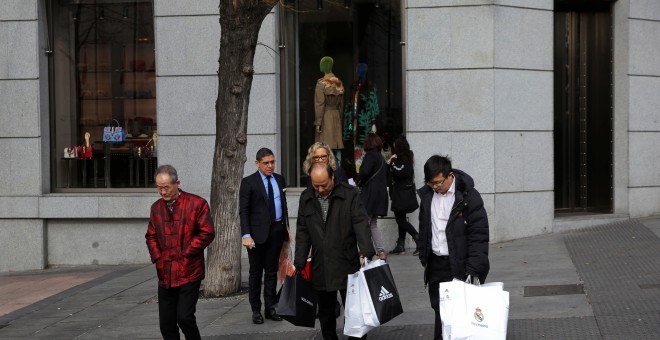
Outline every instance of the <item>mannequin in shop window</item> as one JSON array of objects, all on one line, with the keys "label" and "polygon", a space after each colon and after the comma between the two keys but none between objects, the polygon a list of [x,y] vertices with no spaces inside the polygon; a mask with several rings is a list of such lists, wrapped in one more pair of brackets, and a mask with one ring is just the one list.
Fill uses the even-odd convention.
[{"label": "mannequin in shop window", "polygon": [[320,69],[325,75],[317,81],[314,100],[315,104],[315,118],[314,123],[316,132],[315,135],[315,141],[325,143],[330,146],[337,159],[341,158],[340,150],[344,148],[342,137],[341,113],[343,106],[343,102],[344,89],[342,81],[333,74],[332,71],[334,61],[331,57],[325,56],[320,61]]},{"label": "mannequin in shop window", "polygon": [[[376,124],[377,118],[380,114],[380,109],[375,85],[367,79],[367,74],[368,66],[364,63],[359,63],[356,68],[356,80],[351,84],[350,102],[346,107],[344,113],[344,124],[343,134],[344,140],[353,145],[354,155],[353,159],[345,159],[344,165],[348,177],[355,177],[359,172],[361,163],[364,156],[364,150],[362,146],[366,137],[370,133],[376,133]],[[352,166],[348,166],[350,162],[353,162]]]}]

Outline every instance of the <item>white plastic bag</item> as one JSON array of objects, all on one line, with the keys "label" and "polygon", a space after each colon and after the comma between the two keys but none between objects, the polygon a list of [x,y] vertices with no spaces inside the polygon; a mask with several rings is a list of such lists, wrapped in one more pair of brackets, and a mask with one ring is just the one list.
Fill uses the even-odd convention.
[{"label": "white plastic bag", "polygon": [[443,324],[443,338],[449,340],[462,340],[466,339],[475,340],[489,340],[506,339],[509,305],[509,293],[503,290],[503,283],[497,282],[481,285],[474,285],[458,280],[454,280],[450,282],[440,283],[440,311]]},{"label": "white plastic bag", "polygon": [[379,259],[374,261],[368,261],[358,272],[359,276],[358,276],[360,284],[360,295],[363,306],[362,312],[366,324],[375,327],[380,326],[380,324],[374,304],[364,275],[364,271],[370,269],[378,267],[384,265],[386,262],[383,260]]},{"label": "white plastic bag", "polygon": [[344,334],[353,337],[361,337],[377,326],[366,324],[363,313],[363,308],[369,310],[368,301],[363,301],[362,297],[363,291],[361,281],[359,277],[361,271],[356,272],[356,273],[348,275],[345,309],[344,314]]}]

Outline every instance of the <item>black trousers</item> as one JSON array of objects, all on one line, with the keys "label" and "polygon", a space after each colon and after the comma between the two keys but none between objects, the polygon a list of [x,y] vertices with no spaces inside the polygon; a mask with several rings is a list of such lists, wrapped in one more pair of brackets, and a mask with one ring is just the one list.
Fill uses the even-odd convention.
[{"label": "black trousers", "polygon": [[414,237],[418,234],[418,232],[411,223],[407,220],[405,212],[394,212],[395,220],[397,224],[398,228],[398,233],[399,239],[405,239],[406,233],[407,233]]},{"label": "black trousers", "polygon": [[279,257],[282,245],[284,241],[284,227],[282,221],[273,223],[266,242],[262,244],[258,244],[252,249],[248,249],[249,269],[249,301],[253,312],[261,312],[261,298],[260,300],[262,279],[263,278],[264,292],[263,290],[264,303],[266,310],[270,309],[273,305],[276,294],[277,276]]},{"label": "black trousers", "polygon": [[165,340],[176,339],[180,339],[179,332],[179,326],[187,340],[197,339],[201,338],[196,322],[195,311],[196,313],[196,305],[198,300],[201,281],[197,281],[177,287],[167,289],[158,287],[159,320],[161,333]]},{"label": "black trousers", "polygon": [[428,289],[431,306],[435,313],[435,318],[434,339],[442,339],[442,327],[439,309],[439,284],[442,282],[447,282],[453,280],[448,256],[439,256],[432,254],[427,263]]},{"label": "black trousers", "polygon": [[[321,327],[322,335],[324,340],[337,340],[338,336],[336,330],[336,322],[335,307],[337,303],[337,291],[323,291],[317,290],[318,308],[318,316]],[[346,297],[346,289],[339,290],[342,301],[342,305],[345,305]],[[347,339],[367,339],[366,335],[360,338],[350,337]]]}]

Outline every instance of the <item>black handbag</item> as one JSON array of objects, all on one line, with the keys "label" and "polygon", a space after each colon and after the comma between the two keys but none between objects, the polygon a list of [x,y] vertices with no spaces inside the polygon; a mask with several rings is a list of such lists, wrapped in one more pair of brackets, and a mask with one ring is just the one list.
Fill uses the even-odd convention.
[{"label": "black handbag", "polygon": [[401,212],[410,213],[414,211],[419,208],[419,203],[418,205],[417,198],[416,189],[413,181],[409,181],[405,182],[395,182],[392,186],[389,191],[391,202],[391,210],[395,212]]}]

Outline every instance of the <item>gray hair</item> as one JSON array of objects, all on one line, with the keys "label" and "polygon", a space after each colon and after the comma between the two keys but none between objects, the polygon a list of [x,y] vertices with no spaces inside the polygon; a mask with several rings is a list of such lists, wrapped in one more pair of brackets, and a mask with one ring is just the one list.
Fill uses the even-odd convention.
[{"label": "gray hair", "polygon": [[155,171],[154,175],[154,179],[160,174],[166,174],[170,176],[171,182],[172,183],[176,183],[178,179],[178,176],[177,171],[173,166],[168,164],[166,164],[159,166]]}]

